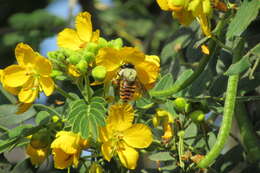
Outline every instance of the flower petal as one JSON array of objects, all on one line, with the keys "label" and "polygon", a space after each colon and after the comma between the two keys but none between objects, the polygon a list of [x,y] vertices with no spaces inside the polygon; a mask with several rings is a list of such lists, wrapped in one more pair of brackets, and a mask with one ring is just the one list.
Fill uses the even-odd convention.
[{"label": "flower petal", "polygon": [[29,144],[26,149],[26,153],[30,156],[31,163],[34,165],[39,165],[44,161],[47,156],[48,150],[47,148],[36,149],[34,148]]},{"label": "flower petal", "polygon": [[104,158],[108,161],[110,161],[113,156],[113,152],[112,147],[113,146],[111,141],[106,141],[108,142],[104,142],[101,147],[101,150]]},{"label": "flower petal", "polygon": [[135,66],[137,72],[137,76],[140,81],[143,85],[150,84],[155,82],[159,74],[160,66],[159,62],[159,58],[156,56],[145,56],[145,60],[144,61],[140,63]]},{"label": "flower petal", "polygon": [[60,169],[64,169],[72,165],[73,161],[73,155],[68,154],[63,151],[62,149],[58,148],[54,148],[52,151],[54,162],[54,164],[55,168]]},{"label": "flower petal", "polygon": [[100,34],[100,30],[97,30],[93,32],[92,35],[91,41],[93,42],[97,42],[99,38]]},{"label": "flower petal", "polygon": [[169,10],[168,0],[156,0],[161,9],[166,11]]},{"label": "flower petal", "polygon": [[122,149],[118,150],[118,155],[121,162],[126,168],[131,169],[135,169],[137,164],[137,159],[138,161],[139,154],[135,149],[130,147],[126,144],[122,142],[121,145],[122,143]]},{"label": "flower petal", "polygon": [[123,59],[124,63],[130,63],[136,66],[137,65],[142,62],[143,62],[145,58],[145,54],[138,49],[137,48],[129,47],[123,47],[123,48],[119,50],[120,55],[124,58]]},{"label": "flower petal", "polygon": [[107,69],[107,73],[108,72],[114,71],[120,67],[122,63],[122,59],[121,52],[116,49],[112,48],[104,48],[100,49],[96,58],[96,64],[99,65],[103,66]]},{"label": "flower petal", "polygon": [[50,61],[51,60],[47,60],[49,59],[43,57],[43,56],[38,55],[36,58],[34,65],[34,69],[37,73],[38,74],[42,75],[40,76],[45,76],[45,77],[49,76],[52,70],[52,65]]},{"label": "flower petal", "polygon": [[73,49],[71,50],[76,50],[80,49],[81,46],[84,42],[82,40],[81,41],[76,31],[72,29],[67,28],[65,29],[61,32],[58,34],[57,39],[57,43],[59,47]]},{"label": "flower petal", "polygon": [[110,128],[118,131],[122,131],[131,127],[134,117],[134,111],[131,105],[129,104],[117,104],[110,106],[109,111],[109,115],[107,118],[107,124],[109,130]]},{"label": "flower petal", "polygon": [[91,15],[87,12],[82,12],[78,14],[76,18],[76,27],[78,35],[81,38],[79,39],[86,41],[84,42],[89,42],[91,40],[92,36],[92,30]]},{"label": "flower petal", "polygon": [[21,114],[25,112],[31,107],[33,103],[19,103],[17,112],[15,113],[17,114]]},{"label": "flower petal", "polygon": [[10,87],[18,87],[24,85],[28,80],[30,76],[26,74],[28,73],[27,72],[25,68],[19,65],[11,65],[4,69],[4,75],[3,84],[4,84]]},{"label": "flower petal", "polygon": [[33,79],[31,79],[26,86],[23,87],[20,91],[18,95],[19,101],[25,103],[30,103],[34,102],[37,96],[38,96],[39,88],[37,87],[33,87],[33,81],[34,83]]},{"label": "flower petal", "polygon": [[130,146],[136,148],[145,148],[149,146],[152,142],[152,140],[153,140],[151,131],[149,127],[143,124],[134,124],[133,126],[123,132],[123,140]]},{"label": "flower petal", "polygon": [[26,66],[31,63],[33,64],[35,60],[35,55],[36,57],[37,53],[33,51],[33,49],[28,45],[23,43],[20,43],[16,46],[15,50],[15,54],[18,64],[22,66]]},{"label": "flower petal", "polygon": [[41,88],[44,92],[46,96],[48,96],[52,94],[54,90],[54,82],[51,77],[40,77],[39,81],[40,83]]}]

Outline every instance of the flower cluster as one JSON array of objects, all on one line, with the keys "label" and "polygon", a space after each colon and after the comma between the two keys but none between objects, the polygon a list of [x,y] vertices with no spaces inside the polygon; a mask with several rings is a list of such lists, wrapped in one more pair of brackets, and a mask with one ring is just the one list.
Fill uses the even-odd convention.
[{"label": "flower cluster", "polygon": [[[25,112],[33,103],[41,91],[47,96],[51,95],[55,89],[66,97],[73,99],[75,97],[70,97],[57,85],[57,80],[69,80],[76,84],[84,99],[83,107],[85,105],[88,110],[92,106],[104,106],[97,101],[91,103],[91,97],[92,85],[104,85],[104,98],[106,98],[105,87],[113,87],[112,82],[118,80],[124,81],[124,88],[127,95],[130,91],[126,87],[132,87],[131,93],[141,96],[142,93],[137,91],[132,84],[138,84],[140,88],[145,91],[151,89],[154,85],[159,74],[160,64],[159,56],[151,55],[146,55],[138,49],[133,47],[124,47],[121,38],[108,41],[100,36],[99,30],[93,31],[91,20],[91,15],[87,12],[82,12],[76,18],[76,29],[65,29],[58,34],[57,43],[60,49],[48,53],[48,59],[42,56],[28,45],[24,43],[20,43],[16,46],[15,53],[18,64],[9,66],[0,71],[0,80],[4,88],[10,93],[18,96],[20,107],[18,113]],[[75,129],[71,123],[69,114],[65,119],[56,115],[52,117],[52,120],[46,120],[43,125],[38,126],[38,130],[32,132],[30,136],[26,151],[33,165],[41,165],[49,155],[53,156],[54,164],[55,168],[62,169],[78,166],[80,157],[82,150],[89,148],[94,148],[109,162],[112,158],[119,159],[123,166],[129,169],[136,169],[139,154],[137,149],[149,147],[153,139],[151,130],[148,126],[140,123],[134,124],[134,118],[135,114],[133,106],[125,101],[121,102],[120,98],[113,102],[109,107],[108,114],[105,125],[98,125],[94,127],[98,134],[96,138],[92,131],[88,137],[83,134],[90,122],[84,122],[85,129]],[[89,170],[102,170],[101,166],[95,162]],[[115,89],[115,95],[118,95],[122,82]],[[97,117],[101,110],[94,108],[93,109]],[[125,66],[129,66],[128,72],[122,72]],[[84,114],[75,114],[80,117],[89,116]],[[100,147],[90,145],[94,143],[99,143]],[[129,73],[133,77],[126,77]],[[105,100],[100,96],[98,100]],[[91,110],[85,113],[93,113]],[[82,124],[85,119],[78,123]]]},{"label": "flower cluster", "polygon": [[172,11],[172,13],[173,17],[177,19],[182,25],[187,26],[195,19],[197,19],[200,25],[203,32],[206,36],[211,36],[211,29],[210,20],[212,17],[213,8],[222,4],[219,0],[208,0],[157,0],[157,2],[162,10],[168,11]]}]

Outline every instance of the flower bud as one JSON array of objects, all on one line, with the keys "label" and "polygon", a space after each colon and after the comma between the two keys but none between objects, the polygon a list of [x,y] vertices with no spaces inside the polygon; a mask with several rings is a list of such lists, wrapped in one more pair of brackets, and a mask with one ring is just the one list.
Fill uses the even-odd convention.
[{"label": "flower bud", "polygon": [[101,37],[100,36],[98,43],[98,48],[108,47],[107,46],[108,43],[107,40]]},{"label": "flower bud", "polygon": [[152,119],[153,125],[155,127],[157,127],[159,124],[158,119],[155,115]]},{"label": "flower bud", "polygon": [[95,162],[96,163],[94,163],[91,165],[88,173],[103,173],[103,169],[102,168],[99,164]]},{"label": "flower bud", "polygon": [[89,44],[88,42],[86,49],[88,52],[92,52],[92,53],[96,54],[98,50],[98,45],[95,43],[90,42]]},{"label": "flower bud", "polygon": [[82,56],[84,60],[88,62],[92,62],[94,60],[95,56],[96,55],[92,52],[84,51]]},{"label": "flower bud", "polygon": [[187,0],[169,0],[169,3],[173,6],[185,7],[186,6]]},{"label": "flower bud", "polygon": [[107,71],[105,67],[103,66],[96,66],[92,71],[92,75],[95,80],[98,81],[102,82],[105,78]]},{"label": "flower bud", "polygon": [[192,120],[193,121],[197,123],[204,121],[205,117],[205,115],[201,110],[197,110],[192,112],[189,114],[189,116]]},{"label": "flower bud", "polygon": [[49,132],[45,129],[43,129],[38,132],[32,135],[30,142],[31,146],[36,149],[45,148],[49,145],[51,141],[51,137]]},{"label": "flower bud", "polygon": [[58,76],[64,75],[62,74],[64,73],[58,70],[52,70],[51,75],[51,77],[56,78]]},{"label": "flower bud", "polygon": [[175,109],[179,112],[184,113],[184,112],[186,113],[190,111],[191,107],[191,105],[189,103],[188,104],[184,98],[178,97],[180,98],[176,98],[173,102]]},{"label": "flower bud", "polygon": [[123,46],[123,42],[121,38],[116,38],[118,39],[112,40],[113,48],[119,49],[120,48]]},{"label": "flower bud", "polygon": [[84,60],[83,59],[81,60],[80,61],[76,66],[78,70],[79,69],[80,72],[85,73],[87,71],[88,67],[88,63]]},{"label": "flower bud", "polygon": [[81,59],[81,56],[79,54],[75,53],[71,55],[70,55],[68,59],[69,63],[73,64],[74,65],[78,64]]}]

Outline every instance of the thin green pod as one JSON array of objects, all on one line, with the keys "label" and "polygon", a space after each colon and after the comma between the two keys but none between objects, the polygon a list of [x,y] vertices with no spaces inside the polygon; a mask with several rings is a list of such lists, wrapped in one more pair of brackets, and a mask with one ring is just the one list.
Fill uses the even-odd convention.
[{"label": "thin green pod", "polygon": [[198,164],[199,167],[201,168],[205,168],[209,166],[210,164],[214,162],[214,161],[220,153],[224,146],[229,135],[230,130],[232,125],[232,118],[234,113],[235,101],[237,90],[238,81],[239,77],[238,75],[231,75],[228,80],[228,84],[226,94],[227,92],[224,108],[224,113],[221,127],[215,144],[209,152]]},{"label": "thin green pod", "polygon": [[[226,142],[228,138],[232,124],[232,120],[234,112],[236,99],[238,82],[239,80],[239,75],[238,74],[229,76],[228,81],[225,100],[223,117],[220,129],[217,138],[216,142],[212,148],[198,164],[199,168],[205,168],[212,164],[216,158],[220,155],[221,150],[223,149]],[[237,45],[235,46],[233,57],[233,63],[237,62],[242,56],[241,56],[244,46],[244,42],[240,37],[233,42]]]},{"label": "thin green pod", "polygon": [[254,131],[251,123],[248,117],[247,110],[246,112],[245,106],[243,102],[237,102],[236,104],[235,117],[237,121],[240,131],[242,142],[245,149],[247,153],[247,157],[250,162],[255,162],[260,161],[260,141],[257,137]]}]

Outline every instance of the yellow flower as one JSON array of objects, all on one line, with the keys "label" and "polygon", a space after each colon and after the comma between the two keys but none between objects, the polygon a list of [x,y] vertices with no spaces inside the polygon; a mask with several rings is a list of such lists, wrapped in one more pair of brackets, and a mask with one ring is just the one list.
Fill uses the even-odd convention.
[{"label": "yellow flower", "polygon": [[52,70],[52,66],[50,61],[42,56],[36,52],[34,52],[30,46],[26,44],[21,43],[16,46],[15,53],[18,65],[13,65],[9,66],[3,70],[2,82],[5,87],[13,88],[18,93],[11,92],[17,94],[20,102],[25,103],[32,103],[37,97],[39,92],[42,91],[48,96],[53,93],[54,87],[54,83],[50,75]]},{"label": "yellow flower", "polygon": [[34,165],[40,165],[45,160],[48,155],[49,148],[48,147],[44,148],[40,148],[36,149],[31,146],[31,144],[28,144],[26,149],[26,153],[30,156],[31,163]]},{"label": "yellow flower", "polygon": [[1,68],[0,71],[0,81],[3,85],[3,88],[7,91],[14,95],[18,95],[20,89],[19,88],[19,87],[14,88],[16,87],[11,87],[7,86],[3,83],[4,79],[4,72]]},{"label": "yellow flower", "polygon": [[163,128],[164,134],[162,137],[162,138],[164,141],[168,141],[172,138],[173,134],[173,131],[171,125],[174,121],[173,116],[172,114],[162,109],[157,109],[156,112],[155,116],[153,118],[153,123],[156,128],[159,124],[161,124]]},{"label": "yellow flower", "polygon": [[87,141],[87,140],[82,139],[79,134],[76,134],[72,132],[65,131],[61,131],[56,134],[56,138],[52,143],[51,145],[53,157],[54,157],[54,162],[55,168],[60,169],[64,169],[72,165],[76,167],[77,167],[82,149],[86,148],[88,144]]},{"label": "yellow flower", "polygon": [[68,48],[73,50],[77,50],[81,48],[83,48],[90,42],[96,42],[99,38],[99,30],[96,30],[94,33],[92,30],[91,15],[87,12],[82,12],[77,15],[75,24],[76,28],[76,30],[68,28],[64,29],[63,31],[58,34],[57,41],[59,47]]},{"label": "yellow flower", "polygon": [[100,138],[102,142],[101,150],[104,157],[107,161],[110,161],[112,157],[116,154],[118,155],[121,162],[126,168],[131,169],[135,169],[136,165],[139,155],[135,148],[144,148],[148,147],[151,143],[153,139],[152,138],[152,134],[150,130],[146,125],[142,124],[132,124],[134,117],[134,111],[131,105],[127,104],[115,104],[110,107],[107,119],[107,126],[100,128]]},{"label": "yellow flower", "polygon": [[[196,18],[199,22],[202,30],[205,35],[207,36],[211,36],[210,19],[212,15],[213,8],[211,4],[211,0],[157,0],[158,5],[159,5],[162,10],[171,11],[173,12],[173,17],[177,19],[182,25],[187,26]],[[214,3],[217,3],[218,0],[214,0]]]},{"label": "yellow flower", "polygon": [[146,55],[140,51],[136,48],[130,47],[124,47],[120,49],[108,48],[104,48],[100,49],[96,58],[96,65],[104,66],[106,68],[107,72],[104,82],[105,83],[109,82],[117,76],[121,66],[125,64],[129,63],[133,65],[137,73],[137,78],[140,82],[146,89],[150,89],[152,87],[156,80],[158,76],[160,68],[160,61],[158,57],[154,55]]}]

